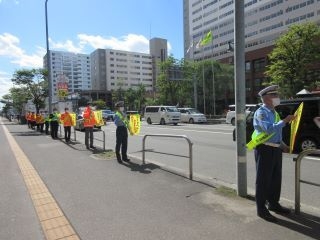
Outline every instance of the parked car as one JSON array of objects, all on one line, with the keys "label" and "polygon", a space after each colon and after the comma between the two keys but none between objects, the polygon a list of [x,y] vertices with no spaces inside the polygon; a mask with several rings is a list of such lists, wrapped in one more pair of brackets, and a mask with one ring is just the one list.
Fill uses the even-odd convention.
[{"label": "parked car", "polygon": [[111,120],[113,121],[115,116],[115,113],[113,111],[106,109],[108,110],[102,110],[102,116],[104,120],[104,121]]},{"label": "parked car", "polygon": [[[231,124],[234,126],[235,126],[235,105],[229,105],[229,109],[226,116],[226,123]],[[256,108],[257,104],[247,104],[245,105],[246,109],[246,115],[247,115],[253,110]]]},{"label": "parked car", "polygon": [[[80,114],[81,115],[77,115],[76,120],[75,130],[83,131],[84,129],[84,120],[82,115]],[[101,126],[95,125],[94,128],[101,129]]]},{"label": "parked car", "polygon": [[[304,102],[304,107],[302,113],[298,130],[296,136],[296,143],[293,152],[298,153],[306,149],[311,148],[320,148],[320,128],[317,121],[320,115],[320,97],[310,97],[306,98],[301,98],[286,100],[282,100],[279,106],[276,107],[276,110],[279,114],[281,119],[285,118],[288,114],[294,114],[301,102]],[[246,121],[246,132],[247,142],[251,141],[251,135],[253,131],[253,120],[254,110],[248,114]],[[288,123],[283,129],[282,133],[283,137],[283,140],[288,146],[290,143],[291,126]],[[235,141],[235,129],[233,136]]]},{"label": "parked car", "polygon": [[193,124],[194,123],[206,123],[207,121],[206,116],[197,110],[198,109],[192,108],[178,108],[181,114],[181,122],[185,122]]},{"label": "parked car", "polygon": [[180,122],[181,114],[179,110],[174,106],[146,106],[144,116],[148,124],[157,123],[162,124],[160,125],[171,124],[177,125]]}]

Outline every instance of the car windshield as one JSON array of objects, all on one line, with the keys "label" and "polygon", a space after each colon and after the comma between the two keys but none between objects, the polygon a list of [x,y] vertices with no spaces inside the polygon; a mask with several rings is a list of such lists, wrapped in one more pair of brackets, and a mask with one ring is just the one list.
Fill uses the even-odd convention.
[{"label": "car windshield", "polygon": [[201,114],[201,112],[199,110],[195,109],[188,109],[188,111],[192,114]]},{"label": "car windshield", "polygon": [[168,107],[167,110],[167,112],[179,112],[179,110],[175,107]]}]

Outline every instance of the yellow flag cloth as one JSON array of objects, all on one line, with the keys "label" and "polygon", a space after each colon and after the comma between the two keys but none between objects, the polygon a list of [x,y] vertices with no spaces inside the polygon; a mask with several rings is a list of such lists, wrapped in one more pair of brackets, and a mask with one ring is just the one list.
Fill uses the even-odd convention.
[{"label": "yellow flag cloth", "polygon": [[131,114],[130,117],[130,133],[133,135],[138,135],[140,132],[141,124],[140,119],[140,115],[138,114]]},{"label": "yellow flag cloth", "polygon": [[299,106],[295,113],[293,114],[297,117],[293,120],[292,119],[291,126],[290,143],[290,149],[289,151],[291,154],[294,148],[296,136],[299,126],[300,120],[302,115],[303,107],[303,101]]},{"label": "yellow flag cloth", "polygon": [[72,119],[72,126],[75,126],[76,124],[76,114],[74,113],[70,113],[70,115]]},{"label": "yellow flag cloth", "polygon": [[104,125],[104,121],[102,115],[102,111],[100,110],[96,110],[98,111],[94,111],[94,114],[96,122],[96,126],[102,126]]}]

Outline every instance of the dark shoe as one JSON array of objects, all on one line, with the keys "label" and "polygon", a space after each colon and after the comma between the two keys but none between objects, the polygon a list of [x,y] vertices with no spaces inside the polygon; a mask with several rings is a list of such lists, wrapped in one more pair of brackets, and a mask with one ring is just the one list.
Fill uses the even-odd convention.
[{"label": "dark shoe", "polygon": [[284,214],[290,214],[291,210],[288,208],[283,207],[279,204],[274,205],[276,206],[270,205],[269,204],[268,209],[271,211],[273,211],[277,213]]},{"label": "dark shoe", "polygon": [[91,147],[90,148],[95,149],[97,148],[93,146],[89,146]]},{"label": "dark shoe", "polygon": [[274,223],[278,221],[278,219],[272,215],[271,215],[269,211],[265,211],[258,213],[258,216],[263,219],[269,222],[273,222]]},{"label": "dark shoe", "polygon": [[90,150],[90,147],[88,146],[86,146],[86,149]]},{"label": "dark shoe", "polygon": [[120,165],[121,163],[122,165],[123,161],[119,159],[117,160]]},{"label": "dark shoe", "polygon": [[131,160],[128,158],[124,158],[126,159],[122,159],[123,161],[128,162]]}]

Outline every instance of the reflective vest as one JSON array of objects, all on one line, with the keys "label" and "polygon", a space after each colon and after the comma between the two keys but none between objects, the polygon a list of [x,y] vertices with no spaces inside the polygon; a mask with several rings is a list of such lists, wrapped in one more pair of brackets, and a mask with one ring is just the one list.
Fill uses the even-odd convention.
[{"label": "reflective vest", "polygon": [[129,121],[118,111],[115,113],[125,125],[127,129],[128,129],[130,134],[133,135],[133,132],[131,130]]},{"label": "reflective vest", "polygon": [[30,121],[34,121],[35,123],[36,119],[36,115],[35,114],[31,114],[30,119]]},{"label": "reflective vest", "polygon": [[72,118],[70,114],[71,113],[66,112],[62,114],[61,113],[61,117],[60,119],[62,122],[64,126],[70,126],[74,125],[72,123]]},{"label": "reflective vest", "polygon": [[90,110],[86,109],[83,114],[84,122],[84,127],[94,127],[95,123],[96,125],[95,115],[94,117],[94,112]]},{"label": "reflective vest", "polygon": [[[262,132],[258,133],[256,129],[252,134],[251,139],[252,140],[248,143],[246,145],[249,151],[250,150],[251,150],[258,146],[258,145],[262,144],[271,138],[275,133],[268,134],[264,132]],[[280,117],[278,113],[275,110],[275,123],[279,122],[280,121]]]},{"label": "reflective vest", "polygon": [[53,113],[50,121],[53,121],[51,122],[55,121],[59,122],[59,117],[57,113]]}]

